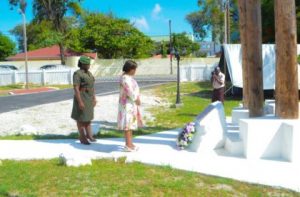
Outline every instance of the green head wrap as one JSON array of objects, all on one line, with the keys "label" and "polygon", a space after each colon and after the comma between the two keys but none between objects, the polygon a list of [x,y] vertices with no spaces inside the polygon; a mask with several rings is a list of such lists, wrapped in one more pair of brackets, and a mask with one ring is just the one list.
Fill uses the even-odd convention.
[{"label": "green head wrap", "polygon": [[79,60],[80,63],[81,61],[81,63],[86,65],[90,65],[90,63],[91,59],[89,57],[85,56],[81,56]]}]

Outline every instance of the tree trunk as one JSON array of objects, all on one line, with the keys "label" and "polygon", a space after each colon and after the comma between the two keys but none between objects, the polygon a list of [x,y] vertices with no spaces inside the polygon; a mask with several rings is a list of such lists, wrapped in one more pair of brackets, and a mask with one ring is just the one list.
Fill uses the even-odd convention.
[{"label": "tree trunk", "polygon": [[242,58],[242,65],[243,85],[243,104],[244,108],[249,108],[249,95],[248,76],[247,58],[247,44],[246,40],[247,36],[246,23],[247,22],[246,15],[246,1],[248,0],[239,0],[238,2],[239,14],[240,18],[239,20],[240,36],[241,40]]},{"label": "tree trunk", "polygon": [[246,49],[247,55],[246,64],[248,67],[248,79],[249,85],[248,83],[249,95],[249,109],[250,117],[255,117],[262,116],[263,114],[264,97],[263,92],[263,81],[262,58],[262,36],[261,13],[261,0],[246,0],[246,20],[247,18],[246,27],[246,33],[247,31],[246,40],[246,44],[247,42]]},{"label": "tree trunk", "polygon": [[61,43],[59,43],[60,52],[61,62],[62,65],[65,65],[65,55],[64,50],[65,52],[64,47],[65,46]]},{"label": "tree trunk", "polygon": [[295,4],[295,0],[275,0],[275,17],[276,39],[276,90],[275,88],[276,96],[276,115],[282,118],[289,119],[297,119],[299,116],[298,78],[297,57],[297,34],[296,21]]}]

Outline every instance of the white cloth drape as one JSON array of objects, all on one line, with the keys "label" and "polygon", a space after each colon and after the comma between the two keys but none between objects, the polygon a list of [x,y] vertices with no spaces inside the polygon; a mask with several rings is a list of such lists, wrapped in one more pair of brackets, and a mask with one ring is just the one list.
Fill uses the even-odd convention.
[{"label": "white cloth drape", "polygon": [[[243,87],[242,68],[242,54],[241,45],[239,44],[227,44],[229,45],[224,45],[224,52],[228,70],[233,86],[238,87]],[[263,85],[264,90],[273,89],[275,89],[275,76],[276,56],[275,45],[273,44],[263,44],[262,47],[263,69]],[[300,65],[298,65],[298,86],[300,90]],[[299,56],[300,52],[300,45],[297,45],[298,51],[297,53]]]}]

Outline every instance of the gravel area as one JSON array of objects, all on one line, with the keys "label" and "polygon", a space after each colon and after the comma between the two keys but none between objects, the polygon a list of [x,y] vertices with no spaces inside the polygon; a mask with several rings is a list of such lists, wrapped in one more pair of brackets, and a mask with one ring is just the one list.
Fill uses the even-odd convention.
[{"label": "gravel area", "polygon": [[[48,134],[56,134],[67,135],[74,132],[77,132],[75,121],[70,118],[73,103],[73,99],[65,101],[41,105],[14,111],[3,113],[0,114],[0,136],[22,134],[22,135],[31,134],[47,135]],[[117,116],[118,100],[119,94],[112,94],[114,95],[102,96],[97,96],[97,105],[95,109],[93,124],[97,128],[98,126],[103,127],[116,127]],[[149,120],[153,118],[147,109],[159,105],[165,105],[162,99],[154,96],[150,89],[143,91],[141,96],[142,104],[141,110],[145,120]]]}]

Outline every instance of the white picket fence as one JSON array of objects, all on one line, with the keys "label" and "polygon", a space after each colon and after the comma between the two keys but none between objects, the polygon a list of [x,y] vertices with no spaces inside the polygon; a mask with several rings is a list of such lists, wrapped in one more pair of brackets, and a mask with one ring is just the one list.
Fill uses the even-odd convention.
[{"label": "white picket fence", "polygon": [[[50,71],[42,70],[32,70],[28,72],[28,79],[29,83],[40,84],[44,85],[49,84],[72,84],[73,70],[71,69],[68,69],[64,70],[48,70]],[[25,83],[26,81],[26,73],[23,71],[6,71],[4,72],[0,72],[0,86],[1,86],[20,83]]]}]

